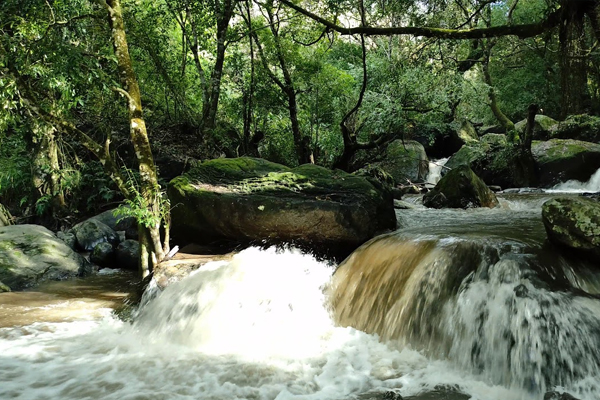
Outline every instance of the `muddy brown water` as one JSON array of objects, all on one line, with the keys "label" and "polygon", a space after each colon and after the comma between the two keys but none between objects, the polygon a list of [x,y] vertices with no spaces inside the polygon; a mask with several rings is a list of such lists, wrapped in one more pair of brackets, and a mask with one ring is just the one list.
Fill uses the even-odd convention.
[{"label": "muddy brown water", "polygon": [[0,293],[0,328],[12,327],[29,325],[38,322],[66,322],[78,320],[92,320],[97,319],[111,310],[121,307],[137,291],[139,280],[132,272],[114,270],[113,274],[104,273],[89,277],[62,281],[46,282],[32,289],[16,292]]}]

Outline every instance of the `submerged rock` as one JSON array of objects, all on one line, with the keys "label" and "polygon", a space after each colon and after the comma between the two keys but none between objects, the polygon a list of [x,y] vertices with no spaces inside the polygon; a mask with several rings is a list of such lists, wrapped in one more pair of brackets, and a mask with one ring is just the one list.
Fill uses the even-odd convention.
[{"label": "submerged rock", "polygon": [[460,208],[483,207],[494,207],[498,205],[498,201],[495,195],[477,175],[467,166],[459,166],[446,174],[440,181],[433,190],[424,195],[423,200],[424,205],[431,208]]},{"label": "submerged rock", "polygon": [[597,201],[585,198],[586,197],[566,198],[555,198],[544,203],[542,209],[542,218],[550,241],[558,245],[589,255],[600,256],[600,205]]},{"label": "submerged rock", "polygon": [[50,231],[42,226],[32,225],[13,225],[0,228],[0,280],[12,290],[20,290],[46,280],[60,280],[72,277],[86,275],[92,272],[90,265],[81,255],[76,253]]},{"label": "submerged rock", "polygon": [[567,139],[554,139],[542,142],[534,142],[532,146],[532,152],[537,164],[539,168],[539,179],[541,187],[549,187],[572,179],[584,182],[588,180],[594,172],[600,168],[600,144]]},{"label": "submerged rock", "polygon": [[544,396],[544,400],[580,400],[566,392],[560,393],[556,391],[550,391],[552,392],[547,392]]},{"label": "submerged rock", "polygon": [[107,225],[96,219],[91,218],[74,226],[73,231],[77,240],[78,247],[85,251],[92,251],[99,243],[106,242],[116,246],[121,241],[117,233]]},{"label": "submerged rock", "polygon": [[225,240],[243,242],[260,241],[266,243],[291,243],[329,252],[349,253],[356,247],[380,232],[395,228],[396,222],[391,193],[365,178],[308,164],[293,169],[261,159],[243,157],[236,159],[216,159],[199,164],[187,173],[170,181],[168,192],[172,207],[172,235],[180,240],[202,244]]}]

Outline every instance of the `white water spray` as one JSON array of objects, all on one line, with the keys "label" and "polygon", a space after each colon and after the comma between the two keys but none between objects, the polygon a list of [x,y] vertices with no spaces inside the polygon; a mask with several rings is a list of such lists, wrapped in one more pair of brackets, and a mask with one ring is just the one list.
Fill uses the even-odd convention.
[{"label": "white water spray", "polygon": [[583,182],[575,180],[571,180],[557,185],[550,189],[545,191],[552,193],[556,192],[577,193],[594,192],[600,192],[600,169],[598,169],[590,178],[587,182]]}]

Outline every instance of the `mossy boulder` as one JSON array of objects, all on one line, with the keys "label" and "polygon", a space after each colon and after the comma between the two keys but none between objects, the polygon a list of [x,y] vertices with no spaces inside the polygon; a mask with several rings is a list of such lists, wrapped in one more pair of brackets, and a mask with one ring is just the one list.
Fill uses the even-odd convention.
[{"label": "mossy boulder", "polygon": [[541,142],[534,141],[532,145],[532,152],[539,169],[539,176],[540,186],[545,187],[549,187],[559,183],[574,179],[585,182],[589,179],[594,172],[600,168],[600,144],[568,139],[554,139]]},{"label": "mossy boulder", "polygon": [[445,165],[447,168],[443,169],[442,175],[446,175],[449,171],[461,166],[472,166],[474,162],[484,159],[490,148],[489,144],[482,142],[478,142],[463,147],[451,157]]},{"label": "mossy boulder", "polygon": [[[535,123],[533,131],[533,138],[536,140],[547,140],[551,138],[553,133],[556,129],[559,123],[559,122],[545,115],[537,114],[535,117]],[[525,119],[520,121],[515,124],[515,129],[521,136],[525,131],[527,124],[527,119]]]},{"label": "mossy boulder", "polygon": [[424,195],[423,199],[423,203],[426,207],[435,208],[455,208],[494,207],[498,205],[498,201],[495,195],[477,175],[467,166],[463,165],[456,168],[449,172],[441,179],[433,190]]},{"label": "mossy boulder", "polygon": [[80,255],[76,253],[50,231],[42,226],[32,225],[13,225],[0,228],[0,280],[12,290],[19,290],[29,287],[46,280],[60,280],[76,276],[81,276],[91,273],[90,264]]},{"label": "mossy boulder", "polygon": [[544,203],[542,209],[542,219],[548,235],[549,240],[553,243],[570,249],[578,252],[583,255],[588,255],[598,257],[600,256],[600,202],[583,197],[566,197],[564,198],[555,198]]},{"label": "mossy boulder", "polygon": [[476,130],[472,124],[468,121],[464,119],[452,133],[452,138],[455,147],[459,148],[466,145],[480,141]]},{"label": "mossy boulder", "polygon": [[551,138],[571,139],[591,142],[596,143],[600,143],[600,117],[584,114],[579,115],[573,115],[559,123],[551,133]]},{"label": "mossy boulder", "polygon": [[412,182],[425,180],[428,173],[428,159],[424,147],[419,142],[411,140],[403,140],[398,139],[390,143],[387,147],[386,154],[383,160],[372,164],[378,167],[387,173],[399,184],[404,183],[408,180]]},{"label": "mossy boulder", "polygon": [[396,222],[391,194],[368,179],[339,171],[308,164],[293,169],[261,159],[244,157],[233,159],[215,159],[197,165],[187,173],[171,181],[168,188],[172,209],[172,235],[181,242],[194,242],[202,244],[226,240],[243,242],[292,243],[326,251],[349,253],[356,247],[380,232],[395,228]]},{"label": "mossy boulder", "polygon": [[107,242],[115,246],[120,242],[120,238],[116,232],[98,219],[91,218],[76,225],[72,229],[72,231],[75,235],[78,248],[85,251],[92,251],[100,243]]}]

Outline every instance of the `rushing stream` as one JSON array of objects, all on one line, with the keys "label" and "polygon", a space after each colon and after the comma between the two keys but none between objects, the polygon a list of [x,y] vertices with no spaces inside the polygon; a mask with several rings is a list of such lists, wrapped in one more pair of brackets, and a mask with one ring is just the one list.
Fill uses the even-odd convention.
[{"label": "rushing stream", "polygon": [[[0,399],[112,399],[117,400],[176,399],[391,399],[390,391],[413,399],[541,400],[547,390],[567,391],[582,400],[600,399],[600,271],[585,263],[564,258],[547,243],[540,217],[541,204],[555,193],[530,195],[504,195],[497,209],[451,210],[425,210],[414,196],[415,210],[398,210],[399,231],[372,240],[347,259],[332,277],[335,267],[294,250],[243,250],[230,261],[212,262],[153,298],[145,300],[133,323],[119,321],[109,310],[126,289],[112,290],[99,282],[101,289],[58,290],[56,285],[38,292],[0,294]],[[70,308],[74,310],[45,318],[42,311]],[[100,279],[117,279],[111,275]]]}]

